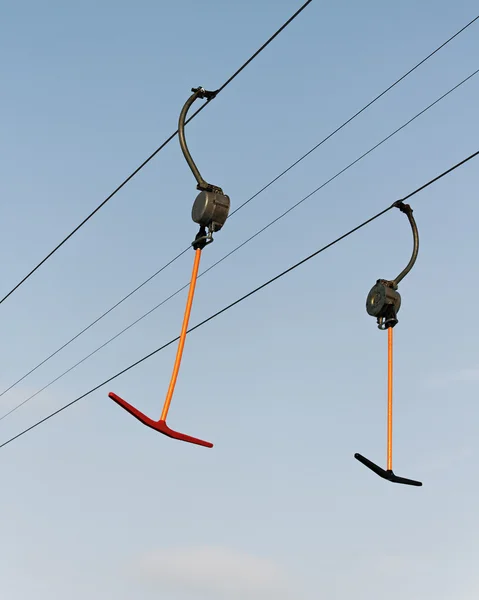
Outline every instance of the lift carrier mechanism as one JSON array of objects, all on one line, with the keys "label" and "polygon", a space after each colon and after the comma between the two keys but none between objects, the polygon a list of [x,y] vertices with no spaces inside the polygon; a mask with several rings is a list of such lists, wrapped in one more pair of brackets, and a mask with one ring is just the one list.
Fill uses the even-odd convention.
[{"label": "lift carrier mechanism", "polygon": [[205,246],[213,241],[213,233],[220,230],[227,220],[230,208],[230,200],[220,187],[207,183],[202,177],[187,147],[184,130],[186,115],[192,104],[199,98],[209,101],[214,98],[217,92],[210,92],[200,87],[191,89],[193,93],[186,102],[180,114],[178,132],[181,149],[190,168],[197,181],[197,188],[200,192],[195,199],[192,209],[192,220],[201,226],[192,245],[195,255],[184,317],[172,375],[161,415],[159,420],[153,420],[114,393],[109,393],[109,397],[144,424],[165,435],[178,440],[210,448],[214,445],[209,442],[175,431],[168,427],[166,421],[175,388],[183,353],[196,284],[202,250]]},{"label": "lift carrier mechanism", "polygon": [[399,200],[393,205],[407,215],[413,234],[413,251],[409,262],[402,272],[392,281],[379,279],[369,292],[366,302],[366,308],[369,315],[376,317],[379,329],[388,331],[388,400],[387,423],[387,469],[385,470],[360,454],[356,453],[355,458],[381,477],[392,482],[415,486],[422,486],[421,482],[395,475],[392,468],[392,408],[393,386],[393,328],[398,322],[397,315],[401,305],[401,297],[397,290],[399,282],[409,273],[417,259],[419,244],[419,235],[412,208],[408,205]]}]

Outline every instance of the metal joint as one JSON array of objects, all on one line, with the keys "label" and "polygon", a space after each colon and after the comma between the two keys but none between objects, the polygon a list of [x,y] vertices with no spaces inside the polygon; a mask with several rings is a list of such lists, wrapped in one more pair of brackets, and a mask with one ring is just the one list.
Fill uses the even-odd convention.
[{"label": "metal joint", "polygon": [[206,98],[209,101],[215,98],[218,93],[218,90],[214,91],[208,91],[201,87],[197,87],[199,88],[191,88],[191,91],[197,94],[197,97],[202,99]]},{"label": "metal joint", "polygon": [[213,242],[212,230],[207,232],[206,231],[205,227],[200,227],[200,229],[191,245],[195,251],[199,249],[203,250],[205,246]]}]

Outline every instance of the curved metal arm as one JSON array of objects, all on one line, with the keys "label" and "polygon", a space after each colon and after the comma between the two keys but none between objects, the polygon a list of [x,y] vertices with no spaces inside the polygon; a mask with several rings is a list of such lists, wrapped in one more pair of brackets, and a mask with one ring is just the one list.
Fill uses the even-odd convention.
[{"label": "curved metal arm", "polygon": [[407,215],[410,224],[412,229],[413,237],[413,249],[411,257],[408,264],[403,270],[392,282],[396,288],[399,283],[410,271],[414,265],[416,261],[418,255],[419,245],[419,237],[417,225],[413,216],[413,211],[410,205],[405,204],[401,201],[395,202],[394,206],[398,208]]},{"label": "curved metal arm", "polygon": [[186,116],[191,106],[197,98],[205,98],[209,101],[215,97],[217,93],[204,90],[201,86],[197,88],[192,88],[193,93],[186,102],[180,114],[178,128],[178,132],[180,144],[183,154],[198,184],[196,189],[208,191],[214,191],[214,189],[220,189],[207,183],[202,177],[195,163],[192,158],[187,146],[184,132]]}]

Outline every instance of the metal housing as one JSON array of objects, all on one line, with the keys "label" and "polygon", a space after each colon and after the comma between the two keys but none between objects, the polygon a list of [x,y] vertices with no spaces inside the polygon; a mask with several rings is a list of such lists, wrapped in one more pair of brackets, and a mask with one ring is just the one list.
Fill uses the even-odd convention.
[{"label": "metal housing", "polygon": [[201,226],[206,227],[213,232],[218,231],[222,228],[226,221],[229,213],[230,205],[230,200],[229,196],[217,192],[205,191],[201,191],[197,196],[194,202],[191,215],[193,221]]},{"label": "metal housing", "polygon": [[367,297],[366,304],[366,308],[369,315],[375,317],[384,316],[385,312],[389,311],[391,307],[393,308],[395,313],[398,313],[401,305],[401,295],[383,280],[378,280],[376,284],[371,289]]}]

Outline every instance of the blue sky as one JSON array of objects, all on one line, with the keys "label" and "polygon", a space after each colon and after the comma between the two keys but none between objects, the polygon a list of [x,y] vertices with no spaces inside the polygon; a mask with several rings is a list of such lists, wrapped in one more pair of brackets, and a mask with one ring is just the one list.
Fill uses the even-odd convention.
[{"label": "blue sky", "polygon": [[[403,302],[395,332],[395,472],[424,481],[423,488],[396,487],[374,476],[352,457],[356,451],[385,464],[386,337],[365,312],[365,296],[378,277],[394,278],[409,258],[411,241],[407,219],[395,210],[189,336],[169,425],[214,442],[213,450],[177,443],[143,427],[107,398],[113,390],[153,417],[160,413],[176,349],[170,347],[2,450],[0,512],[3,516],[0,573],[2,599],[59,599],[264,600],[368,599],[418,597],[471,600],[479,594],[477,535],[479,486],[476,479],[479,363],[474,307],[477,294],[477,163],[472,162],[412,200],[421,238],[419,260],[400,288]],[[2,289],[5,293],[176,128],[178,114],[193,85],[217,89],[301,4],[286,1],[204,2],[25,2],[4,6],[0,27],[2,66],[1,219]],[[187,129],[188,143],[203,175],[230,194],[233,210],[476,15],[473,1],[405,2],[400,4],[314,1]],[[3,390],[183,249],[197,232],[189,213],[197,191],[176,139],[1,307],[0,383]],[[478,149],[478,75],[199,281],[191,321],[193,325]],[[478,68],[478,21],[375,105],[232,218],[205,251],[202,268],[206,268]],[[3,441],[178,334],[186,295],[184,291],[0,424]],[[0,399],[3,414],[187,282],[193,257],[189,252],[100,323]]]}]

